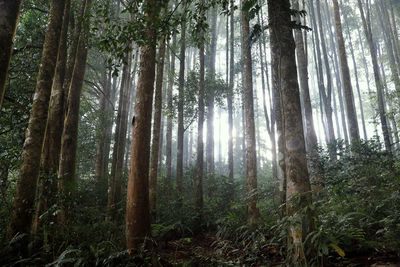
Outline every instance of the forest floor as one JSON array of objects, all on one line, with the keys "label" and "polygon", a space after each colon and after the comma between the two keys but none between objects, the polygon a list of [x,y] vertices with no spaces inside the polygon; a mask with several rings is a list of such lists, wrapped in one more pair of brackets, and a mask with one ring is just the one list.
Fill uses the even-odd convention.
[{"label": "forest floor", "polygon": [[[162,253],[166,260],[174,266],[261,266],[282,267],[286,266],[283,261],[283,259],[279,254],[279,248],[272,246],[266,246],[264,256],[268,255],[269,259],[255,259],[254,257],[250,259],[248,255],[240,249],[231,248],[230,251],[216,248],[216,243],[221,242],[215,235],[209,234],[202,234],[189,238],[184,238],[167,242],[166,243]],[[362,255],[352,256],[336,262],[323,265],[328,267],[332,266],[349,267],[400,267],[400,259],[392,255],[378,254],[376,255]],[[249,261],[247,265],[246,261]]]}]

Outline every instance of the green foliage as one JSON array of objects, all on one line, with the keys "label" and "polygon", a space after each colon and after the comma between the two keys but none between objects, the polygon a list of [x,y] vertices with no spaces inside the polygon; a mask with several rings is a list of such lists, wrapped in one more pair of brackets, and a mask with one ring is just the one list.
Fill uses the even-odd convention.
[{"label": "green foliage", "polygon": [[322,257],[330,256],[331,260],[348,256],[378,251],[382,253],[388,253],[392,251],[399,251],[400,245],[397,237],[400,233],[399,214],[398,210],[400,202],[399,194],[397,189],[400,185],[399,171],[393,168],[393,159],[385,152],[381,151],[381,144],[375,140],[360,142],[345,148],[340,141],[336,145],[338,160],[330,160],[327,151],[323,151],[321,155],[323,171],[324,188],[315,202],[318,213],[316,230],[310,233],[305,240],[305,247],[312,249],[317,253],[313,259],[312,263],[318,265]]}]

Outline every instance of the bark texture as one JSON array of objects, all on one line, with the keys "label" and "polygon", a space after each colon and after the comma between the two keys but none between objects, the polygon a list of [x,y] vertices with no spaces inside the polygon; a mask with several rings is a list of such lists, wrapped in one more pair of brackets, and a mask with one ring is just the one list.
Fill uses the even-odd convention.
[{"label": "bark texture", "polygon": [[[293,36],[290,15],[290,5],[289,0],[268,0],[269,24],[271,28],[271,45],[272,53],[277,54],[280,60],[278,65],[282,99],[282,111],[284,122],[285,154],[285,161],[287,180],[286,194],[288,215],[298,217],[295,224],[290,225],[289,234],[289,241],[294,249],[289,252],[289,256],[295,265],[303,266],[307,265],[303,245],[304,240],[311,228],[308,214],[301,214],[298,212],[311,203],[311,191],[307,167],[306,150],[304,138],[299,89],[295,56],[295,44]],[[295,201],[296,196],[300,198],[300,201]]]},{"label": "bark texture", "polygon": [[136,94],[135,115],[136,113],[132,134],[131,163],[131,168],[128,180],[127,193],[126,218],[126,235],[127,249],[131,253],[138,249],[150,232],[149,189],[149,180],[148,182],[149,169],[151,124],[156,58],[156,28],[159,12],[156,0],[145,0],[144,5],[145,15],[146,43],[140,47],[140,65]]},{"label": "bark texture", "polygon": [[[246,175],[247,203],[248,221],[250,225],[256,224],[260,216],[257,206],[257,168],[256,145],[255,130],[253,94],[252,63],[250,37],[249,16],[247,11],[242,10],[241,15],[242,29],[242,48],[244,88],[243,97],[244,101],[245,121],[245,136],[246,158]],[[242,7],[246,2],[247,0],[242,1]]]},{"label": "bark texture", "polygon": [[37,196],[37,202],[33,224],[32,232],[36,233],[40,225],[40,217],[43,211],[46,211],[51,205],[55,204],[55,199],[57,192],[57,176],[61,145],[61,139],[64,117],[64,97],[63,86],[65,75],[67,52],[67,38],[70,10],[70,1],[67,0],[64,12],[62,29],[60,38],[58,58],[56,68],[55,75],[53,81],[52,90],[50,99],[48,115],[44,141],[41,158],[41,166],[38,185]]},{"label": "bark texture", "polygon": [[15,195],[11,220],[9,227],[8,235],[11,239],[17,233],[29,233],[31,229],[31,225],[36,188],[40,165],[40,158],[44,137],[47,118],[48,116],[48,108],[54,74],[56,66],[57,58],[65,5],[65,1],[61,0],[53,0],[51,2],[49,22],[45,37],[41,62],[30,116],[26,132],[22,155],[22,162]]}]

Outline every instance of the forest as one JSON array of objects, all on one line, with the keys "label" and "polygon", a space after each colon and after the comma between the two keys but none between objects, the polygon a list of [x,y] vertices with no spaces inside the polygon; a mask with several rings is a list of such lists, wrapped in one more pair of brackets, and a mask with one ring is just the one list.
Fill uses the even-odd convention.
[{"label": "forest", "polygon": [[302,266],[372,266],[400,266],[400,57],[400,0],[0,0],[0,266]]}]

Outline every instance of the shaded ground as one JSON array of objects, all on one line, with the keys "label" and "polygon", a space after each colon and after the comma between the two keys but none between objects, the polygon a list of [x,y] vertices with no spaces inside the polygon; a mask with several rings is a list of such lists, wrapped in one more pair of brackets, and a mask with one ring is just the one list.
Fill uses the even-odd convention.
[{"label": "shaded ground", "polygon": [[[220,245],[224,241],[219,239],[215,236],[210,234],[204,234],[189,238],[183,238],[176,240],[169,241],[164,244],[165,247],[162,251],[162,256],[173,266],[259,266],[284,267],[283,259],[279,254],[279,248],[270,245],[265,247],[264,254],[258,260],[256,255],[249,255],[244,252],[236,248],[223,249]],[[364,255],[356,257],[345,258],[335,263],[327,264],[323,266],[374,267],[400,267],[400,259],[393,255],[376,255],[370,256]]]}]

